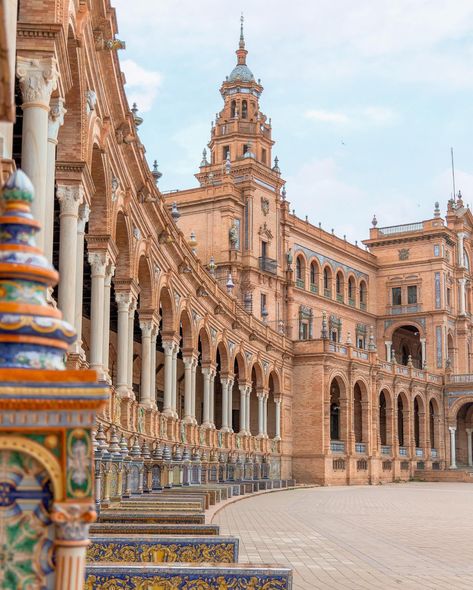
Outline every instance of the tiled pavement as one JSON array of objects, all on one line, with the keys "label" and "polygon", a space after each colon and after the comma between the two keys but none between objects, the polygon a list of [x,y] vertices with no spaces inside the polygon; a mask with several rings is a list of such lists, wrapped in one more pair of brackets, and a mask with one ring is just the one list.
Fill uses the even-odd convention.
[{"label": "tiled pavement", "polygon": [[409,483],[380,486],[308,488],[265,494],[231,504],[216,515],[213,522],[222,525],[221,534],[234,534],[240,536],[240,562],[289,564],[294,570],[294,590],[333,589],[390,589],[427,590],[434,589],[473,589],[473,485],[461,483]]}]

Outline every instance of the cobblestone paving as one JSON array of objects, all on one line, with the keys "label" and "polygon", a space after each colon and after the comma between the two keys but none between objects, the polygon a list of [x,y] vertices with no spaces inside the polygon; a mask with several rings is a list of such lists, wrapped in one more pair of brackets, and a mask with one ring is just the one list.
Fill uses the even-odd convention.
[{"label": "cobblestone paving", "polygon": [[289,564],[294,570],[294,590],[323,589],[406,589],[410,590],[439,589],[473,589],[473,484],[429,483],[409,483],[379,486],[316,488],[301,489],[266,494],[231,504],[216,515],[213,522],[221,525],[222,533],[240,536],[240,562]]}]

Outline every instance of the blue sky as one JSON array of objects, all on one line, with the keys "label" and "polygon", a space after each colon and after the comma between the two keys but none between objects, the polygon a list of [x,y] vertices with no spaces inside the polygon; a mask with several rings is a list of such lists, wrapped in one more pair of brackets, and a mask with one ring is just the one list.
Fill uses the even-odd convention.
[{"label": "blue sky", "polygon": [[136,101],[145,120],[139,132],[146,149],[149,164],[156,158],[163,173],[160,190],[188,188],[197,185],[193,175],[198,169],[201,153],[209,139],[211,121],[222,107],[219,86],[235,65],[241,10],[245,16],[245,34],[249,67],[265,87],[260,104],[263,112],[272,118],[274,147],[287,188],[287,196],[296,214],[352,240],[366,238],[372,217],[375,212],[381,226],[411,222],[432,217],[434,202],[439,199],[443,211],[451,194],[450,145],[455,149],[457,188],[461,188],[465,202],[473,204],[473,159],[471,150],[473,118],[473,2],[464,0],[291,0],[225,2],[213,0],[115,0],[120,38],[126,41],[127,50],[119,52],[130,102]]}]

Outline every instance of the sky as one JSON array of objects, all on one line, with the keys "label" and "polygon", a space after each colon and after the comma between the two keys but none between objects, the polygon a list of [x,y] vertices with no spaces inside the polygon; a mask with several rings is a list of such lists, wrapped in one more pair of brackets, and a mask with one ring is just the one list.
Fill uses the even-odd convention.
[{"label": "sky", "polygon": [[432,218],[435,201],[439,201],[443,212],[452,193],[450,147],[454,147],[456,187],[462,191],[464,202],[473,204],[473,159],[472,154],[473,102],[473,2],[469,0],[298,0],[241,0],[237,2],[203,0],[114,0],[119,30],[117,37],[126,42],[126,50],[119,53],[130,104],[135,101],[144,120],[139,132],[150,166],[155,158],[163,175],[158,186],[164,191],[198,186],[194,177],[210,135],[211,122],[223,104],[218,88],[234,67],[239,36],[240,14],[244,13],[247,62],[256,79],[261,78],[264,91],[260,101],[261,112],[272,118],[273,156],[278,155],[282,176],[286,181],[287,198],[298,216],[353,241],[367,238],[374,213],[381,227]]}]

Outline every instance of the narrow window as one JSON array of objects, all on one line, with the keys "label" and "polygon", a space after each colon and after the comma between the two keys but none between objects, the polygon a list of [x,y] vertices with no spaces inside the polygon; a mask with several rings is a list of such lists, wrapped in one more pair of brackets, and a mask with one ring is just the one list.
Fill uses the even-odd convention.
[{"label": "narrow window", "polygon": [[234,99],[231,103],[231,117],[234,118],[236,114],[236,102]]},{"label": "narrow window", "polygon": [[223,146],[222,152],[223,160],[224,161],[226,161],[228,159],[230,159],[230,148],[227,144],[227,146]]},{"label": "narrow window", "polygon": [[247,153],[248,151],[248,146],[249,145],[245,144],[243,146],[243,155]]},{"label": "narrow window", "polygon": [[242,118],[245,119],[247,118],[248,114],[248,107],[247,102],[248,101],[244,100],[242,102]]},{"label": "narrow window", "polygon": [[261,255],[263,259],[267,258],[267,242],[263,241],[261,243]]},{"label": "narrow window", "polygon": [[417,302],[417,286],[408,286],[407,290],[408,292],[408,304],[416,304]]},{"label": "narrow window", "polygon": [[263,147],[261,155],[261,160],[263,164],[266,164],[267,160],[267,152]]},{"label": "narrow window", "polygon": [[402,304],[401,287],[397,287],[392,289],[392,304],[393,306],[397,305],[401,305]]}]

